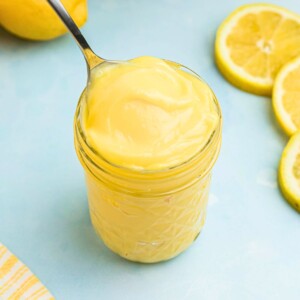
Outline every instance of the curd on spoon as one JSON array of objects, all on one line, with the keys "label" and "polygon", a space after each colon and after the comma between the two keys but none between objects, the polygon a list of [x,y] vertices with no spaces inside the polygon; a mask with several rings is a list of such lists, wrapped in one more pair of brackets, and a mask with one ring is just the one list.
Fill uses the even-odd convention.
[{"label": "curd on spoon", "polygon": [[179,69],[176,69],[161,59],[150,57],[141,57],[117,64],[109,64],[105,67],[99,67],[93,71],[93,77],[89,86],[87,104],[83,117],[83,126],[88,144],[106,159],[120,166],[145,170],[163,169],[177,165],[189,159],[202,149],[209,139],[219,120],[215,105],[211,100],[211,93],[206,84],[199,80],[193,75]]}]

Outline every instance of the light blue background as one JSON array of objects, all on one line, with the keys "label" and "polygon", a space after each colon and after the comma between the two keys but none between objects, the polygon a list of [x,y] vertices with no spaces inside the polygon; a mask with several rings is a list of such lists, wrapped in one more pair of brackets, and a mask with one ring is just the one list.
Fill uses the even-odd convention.
[{"label": "light blue background", "polygon": [[[85,65],[80,53],[70,35],[47,43],[27,42],[13,37],[1,30],[0,39],[0,241],[28,265],[58,299],[102,299],[106,300],[167,299],[235,300],[244,299],[300,299],[300,217],[283,199],[277,187],[276,176],[278,162],[287,139],[274,121],[270,99],[249,94],[235,88],[225,81],[214,65],[213,48],[216,29],[224,18],[235,8],[251,1],[191,0],[187,1],[171,0],[152,1],[140,0],[89,0],[89,20],[83,31],[97,53],[107,58],[126,59],[142,55],[152,55],[180,62],[196,71],[211,85],[221,103],[224,118],[223,145],[220,157],[214,171],[211,200],[209,205],[207,223],[200,237],[188,251],[171,261],[153,265],[145,265],[128,262],[111,253],[95,235],[89,220],[83,173],[73,148],[72,122],[77,100],[86,81]],[[284,5],[300,14],[300,1],[286,0]],[[272,1],[279,4],[283,1]]]}]

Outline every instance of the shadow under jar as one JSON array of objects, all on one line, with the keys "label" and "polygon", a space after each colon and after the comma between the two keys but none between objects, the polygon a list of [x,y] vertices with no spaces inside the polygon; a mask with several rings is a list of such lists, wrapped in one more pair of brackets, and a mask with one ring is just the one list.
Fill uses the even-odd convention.
[{"label": "shadow under jar", "polygon": [[[170,259],[184,251],[198,236],[205,222],[206,212],[212,168],[216,161],[220,150],[222,121],[221,112],[218,102],[209,87],[205,84],[211,93],[211,100],[218,115],[218,122],[204,147],[197,152],[197,154],[180,164],[169,168],[154,170],[140,170],[127,168],[116,165],[104,158],[88,144],[82,122],[82,114],[86,103],[85,90],[81,95],[76,111],[74,123],[75,146],[77,154],[85,172],[91,221],[95,229],[106,245],[112,251],[129,260],[146,263],[152,263]],[[199,76],[183,66],[175,65],[182,70],[196,77],[203,82]]]}]

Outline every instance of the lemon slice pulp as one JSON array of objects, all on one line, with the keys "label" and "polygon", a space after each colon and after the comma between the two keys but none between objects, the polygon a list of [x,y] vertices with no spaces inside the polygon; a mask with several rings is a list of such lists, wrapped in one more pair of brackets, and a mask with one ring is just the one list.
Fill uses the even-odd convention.
[{"label": "lemon slice pulp", "polygon": [[223,75],[234,85],[246,91],[262,95],[271,95],[274,79],[280,68],[288,61],[300,54],[300,16],[278,6],[267,4],[249,4],[241,7],[232,13],[222,24],[218,30],[216,40],[215,47],[216,63]]},{"label": "lemon slice pulp", "polygon": [[275,80],[273,91],[272,100],[274,112],[277,119],[279,123],[284,130],[288,135],[291,135],[300,129],[300,57],[299,57],[286,64],[279,72]]},{"label": "lemon slice pulp", "polygon": [[298,132],[292,136],[284,150],[282,156],[279,167],[279,184],[283,194],[286,199],[294,208],[300,212],[300,132]]}]

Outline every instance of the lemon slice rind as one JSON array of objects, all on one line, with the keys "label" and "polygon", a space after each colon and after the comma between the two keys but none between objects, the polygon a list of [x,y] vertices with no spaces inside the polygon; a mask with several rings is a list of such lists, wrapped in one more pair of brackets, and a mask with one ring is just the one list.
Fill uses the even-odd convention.
[{"label": "lemon slice rind", "polygon": [[239,88],[248,92],[261,95],[271,95],[274,81],[272,77],[259,77],[251,75],[240,66],[239,66],[230,58],[230,50],[226,45],[226,39],[239,20],[244,16],[251,13],[258,13],[264,11],[272,12],[280,14],[282,17],[294,20],[300,23],[300,17],[296,14],[282,7],[270,4],[249,4],[242,6],[230,14],[221,25],[217,31],[215,47],[215,55],[216,63],[221,72],[228,81]]},{"label": "lemon slice rind", "polygon": [[300,180],[294,176],[294,167],[296,159],[300,159],[300,132],[298,132],[292,136],[284,150],[281,159],[279,167],[279,185],[281,189],[282,193],[286,199],[296,210],[300,212]]},{"label": "lemon slice rind", "polygon": [[[296,70],[294,69],[300,68],[300,56],[299,56],[286,64],[279,72],[275,79],[273,91],[272,96],[272,100],[273,108],[277,120],[280,125],[287,134],[290,135],[294,134],[298,130],[299,130],[292,120],[290,114],[285,110],[283,103],[283,97],[285,91],[283,87],[283,83],[287,76],[290,72]],[[295,103],[295,106],[300,104]]]}]

